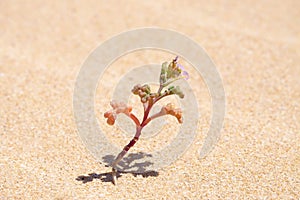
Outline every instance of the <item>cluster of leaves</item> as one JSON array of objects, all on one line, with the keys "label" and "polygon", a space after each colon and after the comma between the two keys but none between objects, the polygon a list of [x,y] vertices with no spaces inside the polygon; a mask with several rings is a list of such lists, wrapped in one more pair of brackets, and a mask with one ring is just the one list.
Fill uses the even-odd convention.
[{"label": "cluster of leaves", "polygon": [[184,68],[181,64],[177,63],[178,57],[176,57],[172,62],[168,64],[168,62],[164,62],[162,65],[160,77],[160,85],[164,87],[165,87],[175,81],[182,78],[188,79],[189,77],[188,73],[184,70]]},{"label": "cluster of leaves", "polygon": [[139,122],[135,116],[131,113],[132,107],[125,104],[126,103],[113,101],[111,103],[112,110],[105,113],[103,117],[107,118],[107,123],[110,125],[114,125],[118,113],[123,113],[133,119],[137,125],[144,127],[148,122],[157,117],[169,114],[177,118],[178,122],[182,124],[182,112],[180,108],[175,108],[173,104],[168,104],[162,107],[161,112],[157,113],[150,117],[148,117],[150,110],[154,104],[162,98],[173,94],[177,95],[181,98],[184,98],[184,94],[181,90],[179,86],[168,86],[175,81],[183,78],[188,79],[188,74],[181,65],[177,63],[178,57],[176,57],[171,63],[165,62],[162,65],[159,81],[160,85],[158,92],[152,92],[150,86],[147,84],[142,85],[140,84],[135,85],[132,91],[133,94],[139,96],[141,101],[144,105],[144,118],[142,122]]},{"label": "cluster of leaves", "polygon": [[132,90],[132,93],[139,96],[141,98],[141,102],[144,103],[145,103],[151,99],[153,99],[157,97],[159,95],[156,93],[151,93],[151,89],[149,85],[146,84],[142,86],[139,83],[137,86],[136,84]]}]

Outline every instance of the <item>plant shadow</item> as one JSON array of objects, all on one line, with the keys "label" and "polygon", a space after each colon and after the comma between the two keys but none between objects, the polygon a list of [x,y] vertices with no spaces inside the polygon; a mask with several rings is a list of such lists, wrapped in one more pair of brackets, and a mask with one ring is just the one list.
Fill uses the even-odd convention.
[{"label": "plant shadow", "polygon": [[[156,171],[148,171],[147,172],[146,167],[152,165],[153,163],[148,161],[140,162],[136,162],[134,163],[132,162],[141,159],[145,157],[152,157],[152,155],[141,152],[137,153],[131,153],[127,156],[123,158],[123,160],[119,162],[118,167],[117,178],[119,178],[124,174],[132,174],[135,178],[139,175],[143,177],[143,178],[152,177],[156,177],[160,174]],[[112,182],[112,176],[111,172],[103,173],[97,174],[99,173],[92,172],[94,173],[90,173],[87,175],[82,175],[77,177],[76,180],[78,181],[82,181],[84,184],[92,181],[95,179],[99,179],[103,182]],[[115,157],[114,155],[107,155],[103,157],[103,160],[107,167],[111,166],[111,163],[114,161]]]}]

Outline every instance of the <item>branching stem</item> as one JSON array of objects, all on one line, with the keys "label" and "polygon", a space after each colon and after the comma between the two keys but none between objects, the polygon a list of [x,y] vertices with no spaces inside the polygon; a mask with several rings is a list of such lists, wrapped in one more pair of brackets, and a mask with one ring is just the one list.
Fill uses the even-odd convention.
[{"label": "branching stem", "polygon": [[[157,93],[151,93],[150,87],[147,84],[143,86],[139,84],[133,87],[132,91],[135,95],[139,95],[143,104],[144,114],[143,118],[141,122],[139,120],[135,115],[131,113],[132,108],[122,104],[119,105],[115,103],[111,104],[113,108],[118,111],[107,112],[104,116],[107,118],[107,124],[113,125],[116,118],[116,114],[120,113],[124,113],[133,120],[136,126],[136,132],[134,136],[131,141],[127,144],[114,160],[112,164],[112,173],[113,183],[116,184],[116,176],[117,170],[116,168],[118,164],[123,158],[129,150],[138,141],[141,134],[142,129],[152,120],[158,117],[162,116],[166,114],[170,114],[174,116],[178,119],[179,123],[182,123],[182,112],[169,107],[162,108],[161,112],[155,114],[149,117],[149,114],[154,104],[161,99],[172,94],[177,94],[181,99],[184,96],[178,87],[174,88],[174,86],[162,93],[162,90],[170,84],[177,80],[181,79],[184,75],[188,75],[187,73],[180,64],[177,64],[177,56],[167,67],[163,64],[160,77],[160,86]],[[165,110],[168,109],[168,111]]]}]

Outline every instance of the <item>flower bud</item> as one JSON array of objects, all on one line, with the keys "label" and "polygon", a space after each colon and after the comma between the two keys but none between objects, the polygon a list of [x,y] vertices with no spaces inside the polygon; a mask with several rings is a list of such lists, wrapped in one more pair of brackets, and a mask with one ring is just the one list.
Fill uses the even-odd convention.
[{"label": "flower bud", "polygon": [[132,93],[136,95],[138,95],[138,94],[141,89],[141,85],[139,83],[137,86],[136,84],[132,90]]},{"label": "flower bud", "polygon": [[148,94],[145,92],[141,92],[143,91],[139,92],[139,96],[142,98],[146,96]]},{"label": "flower bud", "polygon": [[107,118],[107,123],[110,125],[114,125],[116,119],[116,115],[113,111],[109,111],[105,113],[104,112],[104,117]]},{"label": "flower bud", "polygon": [[143,90],[141,91],[148,93],[146,94],[150,94],[151,90],[149,85],[145,84],[147,85],[143,85],[141,89]]},{"label": "flower bud", "polygon": [[145,97],[141,98],[141,102],[144,103],[146,103],[148,100],[149,96],[143,96]]},{"label": "flower bud", "polygon": [[182,112],[180,108],[176,108],[175,110],[174,104],[170,103],[168,104],[162,108],[161,112],[163,112],[163,113],[171,115],[176,117],[179,123],[182,123],[183,121],[182,116]]}]

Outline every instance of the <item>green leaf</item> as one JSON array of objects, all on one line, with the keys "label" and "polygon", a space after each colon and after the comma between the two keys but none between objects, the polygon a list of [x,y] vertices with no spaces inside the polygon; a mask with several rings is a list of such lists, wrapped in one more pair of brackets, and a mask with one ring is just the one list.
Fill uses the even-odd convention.
[{"label": "green leaf", "polygon": [[171,94],[175,94],[179,96],[180,98],[184,98],[184,94],[181,90],[179,86],[173,87],[175,86],[172,86],[168,88],[168,89],[170,93]]},{"label": "green leaf", "polygon": [[165,62],[162,64],[162,65],[160,77],[160,83],[161,85],[165,83],[167,80],[167,71],[168,69],[167,64],[169,63]]}]

